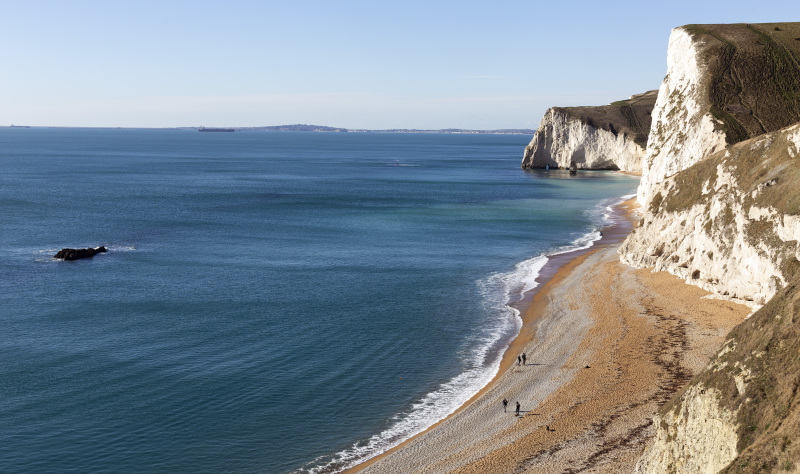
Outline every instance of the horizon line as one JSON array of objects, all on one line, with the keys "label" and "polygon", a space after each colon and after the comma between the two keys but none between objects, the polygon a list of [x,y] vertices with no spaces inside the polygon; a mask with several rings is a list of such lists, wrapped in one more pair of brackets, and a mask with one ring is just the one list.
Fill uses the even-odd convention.
[{"label": "horizon line", "polygon": [[241,131],[275,131],[318,132],[341,133],[345,132],[358,133],[377,133],[381,132],[392,133],[420,133],[424,132],[433,133],[437,132],[464,133],[487,133],[526,134],[530,132],[535,133],[536,129],[524,128],[502,128],[488,129],[456,128],[452,127],[431,129],[411,128],[384,128],[378,129],[337,127],[312,124],[297,124],[246,126],[218,126],[208,127],[200,125],[180,126],[94,126],[68,125],[0,125],[0,128],[17,128],[21,129],[32,128],[91,129],[172,130],[186,130],[219,129]]}]

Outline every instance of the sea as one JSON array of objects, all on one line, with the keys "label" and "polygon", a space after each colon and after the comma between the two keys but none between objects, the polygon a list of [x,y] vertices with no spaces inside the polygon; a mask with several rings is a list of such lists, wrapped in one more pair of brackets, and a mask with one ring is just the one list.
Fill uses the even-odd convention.
[{"label": "sea", "polygon": [[[522,325],[516,305],[537,286],[536,278],[550,255],[591,246],[608,223],[610,206],[634,192],[638,179],[613,172],[524,171],[519,166],[529,135],[270,132],[199,133],[195,130],[2,128],[0,140],[0,472],[227,472],[246,473],[335,472],[387,450],[453,412],[496,375],[501,355]],[[59,249],[102,246],[110,251],[69,263],[52,258]]]}]

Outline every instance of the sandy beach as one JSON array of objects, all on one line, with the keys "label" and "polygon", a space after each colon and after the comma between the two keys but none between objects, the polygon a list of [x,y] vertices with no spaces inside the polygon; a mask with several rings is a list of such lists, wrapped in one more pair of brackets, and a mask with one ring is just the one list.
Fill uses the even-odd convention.
[{"label": "sandy beach", "polygon": [[[452,415],[394,449],[355,468],[367,472],[569,472],[587,469],[603,472],[630,472],[654,431],[651,419],[661,405],[677,393],[709,360],[731,328],[743,320],[751,310],[747,306],[705,297],[708,293],[668,274],[628,267],[619,262],[616,247],[630,228],[630,220],[604,231],[604,239],[589,251],[559,256],[542,275],[545,281],[523,313],[523,328],[506,353],[494,380]],[[616,209],[630,216],[632,201]],[[517,365],[517,356],[525,351],[528,364]],[[507,412],[503,410],[502,399],[509,400]],[[521,408],[519,416],[514,414],[517,401]]]}]

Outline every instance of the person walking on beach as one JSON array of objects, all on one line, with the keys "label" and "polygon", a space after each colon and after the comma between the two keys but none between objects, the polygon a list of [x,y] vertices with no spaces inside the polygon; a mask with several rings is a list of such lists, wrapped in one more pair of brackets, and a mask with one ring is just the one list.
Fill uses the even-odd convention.
[{"label": "person walking on beach", "polygon": [[520,404],[517,400],[516,405],[516,409],[515,416],[519,416],[520,408]]},{"label": "person walking on beach", "polygon": [[521,362],[521,356],[518,355],[518,361],[517,365],[519,366]]},{"label": "person walking on beach", "polygon": [[502,401],[504,412],[507,412],[507,408],[508,400],[504,398]]},{"label": "person walking on beach", "polygon": [[522,365],[526,365],[526,354],[523,352],[521,356],[522,360]]}]

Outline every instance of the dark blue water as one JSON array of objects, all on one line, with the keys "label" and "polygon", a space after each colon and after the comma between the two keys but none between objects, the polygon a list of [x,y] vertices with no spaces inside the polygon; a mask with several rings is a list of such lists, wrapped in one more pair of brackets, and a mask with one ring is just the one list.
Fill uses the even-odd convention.
[{"label": "dark blue water", "polygon": [[[338,468],[381,451],[448,414],[492,377],[503,348],[518,330],[519,318],[507,304],[528,288],[549,251],[590,242],[607,206],[615,198],[635,191],[635,179],[611,173],[583,173],[576,179],[560,173],[526,172],[518,168],[526,136],[280,133],[199,133],[195,131],[43,129],[0,129],[0,472],[275,472]],[[59,248],[106,245],[111,251],[86,261],[62,262],[50,258]]]}]

